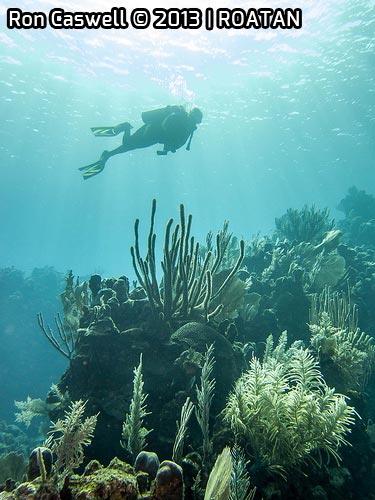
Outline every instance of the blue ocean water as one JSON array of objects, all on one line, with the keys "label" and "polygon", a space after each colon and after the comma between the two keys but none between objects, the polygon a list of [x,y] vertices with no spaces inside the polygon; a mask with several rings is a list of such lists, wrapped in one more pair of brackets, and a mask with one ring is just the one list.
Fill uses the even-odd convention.
[{"label": "blue ocean water", "polygon": [[[306,203],[330,208],[333,216],[341,217],[336,211],[337,204],[352,184],[374,193],[374,59],[373,44],[374,2],[364,0],[342,1],[258,2],[250,6],[302,7],[304,27],[300,30],[133,30],[8,30],[5,17],[7,8],[47,12],[55,6],[71,10],[109,10],[107,2],[9,2],[0,9],[0,105],[2,126],[0,130],[0,211],[2,218],[0,264],[29,271],[36,266],[51,265],[62,271],[72,268],[77,276],[99,271],[108,276],[131,273],[129,248],[133,241],[133,223],[137,217],[146,232],[152,197],[158,200],[157,228],[163,229],[168,217],[177,217],[179,202],[194,216],[193,233],[202,240],[208,231],[220,228],[224,219],[229,219],[231,231],[247,239],[259,232],[268,232],[274,228],[274,220],[289,207],[299,208]],[[77,169],[98,159],[103,149],[111,149],[120,144],[121,138],[95,138],[90,131],[90,126],[113,125],[127,120],[139,127],[141,111],[173,103],[200,107],[205,117],[194,137],[190,153],[182,149],[165,157],[157,157],[156,147],[113,157],[101,175],[84,182]],[[222,6],[247,7],[246,2],[224,2]],[[156,2],[144,2],[144,7],[156,7]],[[112,2],[110,6],[122,6],[122,2]],[[183,7],[183,1],[172,4]]]},{"label": "blue ocean water", "polygon": [[[52,266],[63,274],[70,268],[77,277],[99,272],[104,276],[133,275],[129,249],[133,242],[133,227],[136,217],[141,220],[141,238],[147,233],[152,198],[157,200],[156,233],[161,234],[157,244],[160,253],[165,222],[171,217],[177,219],[180,202],[193,217],[192,233],[203,243],[208,230],[217,231],[228,218],[232,232],[248,241],[258,232],[269,234],[274,228],[274,220],[290,207],[299,208],[307,203],[330,208],[332,216],[341,218],[336,207],[352,184],[375,195],[374,128],[374,3],[370,0],[301,0],[293,5],[288,1],[251,2],[251,7],[302,7],[304,27],[300,30],[165,30],[9,30],[6,26],[7,8],[48,12],[53,6],[71,10],[108,10],[110,6],[122,6],[122,2],[51,1],[7,1],[0,8],[0,203],[1,225],[0,268],[13,267],[29,274],[36,267]],[[103,173],[84,182],[78,168],[97,160],[103,150],[119,146],[121,138],[95,138],[90,131],[91,126],[113,125],[126,121],[140,127],[142,111],[169,104],[200,107],[204,116],[188,153],[184,148],[163,158],[156,155],[156,147],[112,157]],[[37,331],[34,309],[30,311],[27,325],[7,324],[3,332],[6,348],[1,417],[14,415],[13,399],[42,396],[63,371],[66,364]],[[45,314],[50,323],[58,305],[58,291]],[[249,8],[246,1],[222,2],[221,6]],[[146,1],[141,5],[152,9],[158,3]],[[199,7],[216,6],[206,2],[199,2]],[[181,0],[172,6],[187,7]]]}]

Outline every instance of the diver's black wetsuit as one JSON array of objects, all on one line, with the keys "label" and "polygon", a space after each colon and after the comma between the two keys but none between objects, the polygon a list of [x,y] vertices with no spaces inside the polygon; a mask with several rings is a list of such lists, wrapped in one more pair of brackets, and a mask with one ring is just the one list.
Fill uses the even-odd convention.
[{"label": "diver's black wetsuit", "polygon": [[169,106],[165,118],[161,120],[150,120],[150,123],[146,123],[131,135],[129,126],[124,132],[123,141],[122,145],[115,149],[106,153],[107,159],[115,155],[138,149],[146,148],[156,144],[164,144],[163,150],[157,153],[165,156],[169,151],[174,153],[178,149],[183,146],[197,127],[195,122],[189,118],[189,114],[180,106]]},{"label": "diver's black wetsuit", "polygon": [[177,105],[149,111],[142,113],[142,118],[145,124],[132,134],[130,132],[132,128],[130,124],[126,123],[113,127],[93,127],[92,130],[95,135],[101,137],[113,136],[122,132],[124,133],[122,145],[111,151],[103,151],[99,161],[87,166],[80,168],[85,179],[98,174],[104,169],[107,160],[113,156],[137,149],[145,148],[157,144],[163,144],[163,150],[157,152],[158,155],[165,155],[169,152],[175,153],[180,148],[188,141],[187,149],[189,150],[192,136],[197,127],[202,120],[202,114],[198,107],[187,113],[183,107]]}]

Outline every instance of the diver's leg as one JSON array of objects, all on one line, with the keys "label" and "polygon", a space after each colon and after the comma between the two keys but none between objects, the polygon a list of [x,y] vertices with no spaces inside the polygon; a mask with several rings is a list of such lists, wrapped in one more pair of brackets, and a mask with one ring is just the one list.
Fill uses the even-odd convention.
[{"label": "diver's leg", "polygon": [[142,125],[134,134],[130,135],[130,128],[126,127],[124,131],[123,141],[122,145],[118,147],[111,151],[104,151],[101,156],[100,160],[105,162],[113,156],[137,149],[145,148],[151,146],[160,142],[158,138],[159,132],[157,128],[151,125]]},{"label": "diver's leg", "polygon": [[100,158],[100,160],[104,160],[105,162],[110,158],[113,156],[124,153],[128,151],[123,145],[122,145],[110,151],[104,150]]},{"label": "diver's leg", "polygon": [[121,133],[129,130],[133,128],[130,123],[126,122],[116,126],[104,127],[92,127],[91,130],[96,137],[108,137],[115,136]]},{"label": "diver's leg", "polygon": [[100,158],[102,160],[105,162],[111,157],[116,155],[124,153],[130,150],[127,146],[127,142],[131,136],[130,135],[130,131],[132,127],[129,123],[125,123],[117,126],[116,128],[121,127],[122,127],[124,134],[123,138],[122,145],[118,147],[111,151],[106,151],[108,150],[103,151],[103,152]]},{"label": "diver's leg", "polygon": [[123,138],[123,145],[126,151],[130,151],[135,149],[139,149],[146,148],[155,144],[159,143],[160,132],[159,127],[152,124],[146,124],[141,127],[135,132],[131,135],[125,132]]},{"label": "diver's leg", "polygon": [[132,135],[130,134],[131,126],[128,122],[117,126],[116,128],[121,127],[124,133],[122,145],[110,151],[104,150],[98,161],[93,164],[79,168],[82,172],[84,179],[94,176],[101,172],[104,168],[108,159],[113,156],[137,149],[145,148],[161,142],[160,138],[161,136],[160,127],[148,124],[141,127]]},{"label": "diver's leg", "polygon": [[117,148],[111,151],[104,150],[98,161],[92,164],[79,168],[82,173],[84,179],[87,179],[102,172],[105,167],[107,160],[111,157],[115,155],[123,153],[129,150],[129,148],[123,145],[125,141],[130,138],[130,131],[132,126],[127,122],[112,128],[113,134],[111,135],[116,135],[117,133],[124,132],[123,144]]},{"label": "diver's leg", "polygon": [[124,123],[117,125],[115,128],[117,134],[123,132],[124,132],[124,135],[130,135],[130,130],[134,127],[128,122],[124,122]]}]

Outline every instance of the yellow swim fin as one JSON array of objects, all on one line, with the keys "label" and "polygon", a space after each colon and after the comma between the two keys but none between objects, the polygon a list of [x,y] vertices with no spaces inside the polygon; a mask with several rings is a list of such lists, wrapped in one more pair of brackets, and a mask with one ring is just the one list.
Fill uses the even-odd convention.
[{"label": "yellow swim fin", "polygon": [[131,124],[129,122],[125,122],[116,126],[106,127],[91,127],[91,130],[96,137],[110,137],[115,136],[123,132],[129,134],[131,129],[133,128]]},{"label": "yellow swim fin", "polygon": [[108,137],[117,136],[120,131],[116,128],[118,127],[91,127],[91,130],[96,137]]},{"label": "yellow swim fin", "polygon": [[96,162],[92,164],[79,168],[79,169],[82,173],[84,180],[85,180],[98,174],[102,172],[105,166],[106,159],[101,159]]}]

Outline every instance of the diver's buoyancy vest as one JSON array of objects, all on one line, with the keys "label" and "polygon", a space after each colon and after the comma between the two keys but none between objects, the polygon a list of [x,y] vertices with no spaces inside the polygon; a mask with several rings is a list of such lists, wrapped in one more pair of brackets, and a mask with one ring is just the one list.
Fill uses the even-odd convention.
[{"label": "diver's buoyancy vest", "polygon": [[182,106],[175,105],[169,106],[164,107],[151,110],[143,112],[141,116],[144,123],[147,124],[152,124],[157,123],[162,124],[166,117],[172,113],[177,113],[186,112]]}]

